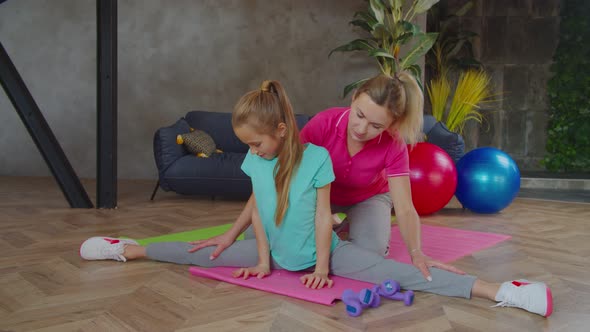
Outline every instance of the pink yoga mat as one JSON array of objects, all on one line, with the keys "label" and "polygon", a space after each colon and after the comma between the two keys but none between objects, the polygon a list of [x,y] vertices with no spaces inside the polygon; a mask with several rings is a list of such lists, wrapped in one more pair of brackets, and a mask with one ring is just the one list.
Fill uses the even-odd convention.
[{"label": "pink yoga mat", "polygon": [[[351,289],[356,291],[373,286],[372,284],[335,276],[331,276],[335,285],[329,289],[313,290],[305,288],[298,279],[304,272],[291,272],[283,270],[276,270],[269,276],[262,279],[250,278],[246,280],[232,277],[231,273],[236,269],[231,267],[202,268],[193,266],[189,268],[190,273],[196,276],[205,277],[243,286],[292,297],[326,305],[333,305],[345,289]],[[472,253],[495,245],[510,238],[509,235],[471,231],[436,226],[422,225],[421,229],[422,235],[422,249],[425,254],[443,262],[449,262],[468,255]],[[390,253],[388,257],[400,262],[411,263],[410,257],[397,227],[393,225],[390,244]]]}]

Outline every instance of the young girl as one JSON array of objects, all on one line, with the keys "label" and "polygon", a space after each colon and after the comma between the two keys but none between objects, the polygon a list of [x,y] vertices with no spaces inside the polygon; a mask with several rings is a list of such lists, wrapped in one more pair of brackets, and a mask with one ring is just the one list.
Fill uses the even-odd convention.
[{"label": "young girl", "polygon": [[143,247],[132,240],[106,237],[93,237],[81,244],[80,255],[87,260],[111,259],[121,261],[144,258],[181,264],[190,264],[204,267],[223,266],[242,267],[233,272],[234,277],[268,276],[274,268],[309,272],[300,278],[305,287],[316,289],[332,286],[331,274],[377,284],[386,279],[396,279],[404,289],[424,291],[449,296],[469,298],[473,295],[500,302],[496,305],[518,307],[543,316],[552,314],[552,299],[550,289],[544,283],[531,283],[525,280],[505,282],[501,284],[488,283],[473,276],[456,274],[437,268],[430,268],[431,281],[422,278],[420,270],[413,266],[386,259],[381,255],[338,238],[332,229],[332,215],[330,207],[330,184],[334,179],[331,159],[326,149],[309,143],[301,144],[291,104],[281,85],[275,81],[264,81],[260,89],[248,93],[239,100],[232,115],[232,124],[239,139],[251,148],[242,165],[243,171],[251,177],[253,185],[253,205],[251,217],[255,238],[235,242],[214,260],[209,259],[214,248],[208,247],[192,253],[193,244],[180,242],[156,243]]}]

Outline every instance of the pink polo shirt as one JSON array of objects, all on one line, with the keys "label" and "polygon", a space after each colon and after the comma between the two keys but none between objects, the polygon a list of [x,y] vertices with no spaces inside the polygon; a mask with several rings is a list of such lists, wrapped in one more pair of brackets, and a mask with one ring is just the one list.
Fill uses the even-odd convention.
[{"label": "pink polo shirt", "polygon": [[367,142],[360,152],[351,157],[347,147],[347,129],[350,112],[350,107],[337,107],[320,112],[309,121],[300,132],[301,143],[309,142],[327,149],[331,157],[336,178],[331,187],[331,204],[347,206],[361,202],[375,195],[388,192],[388,177],[409,176],[409,160],[407,146],[403,139],[398,136],[394,138],[388,132],[384,132],[379,136]]}]

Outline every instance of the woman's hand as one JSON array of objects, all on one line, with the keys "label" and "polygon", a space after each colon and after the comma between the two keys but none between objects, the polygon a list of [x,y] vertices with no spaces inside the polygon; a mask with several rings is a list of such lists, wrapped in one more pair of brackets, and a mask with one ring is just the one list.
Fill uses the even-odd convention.
[{"label": "woman's hand", "polygon": [[308,288],[316,289],[320,289],[326,286],[331,289],[334,281],[329,278],[327,273],[314,272],[310,274],[306,274],[300,277],[300,281]]},{"label": "woman's hand", "polygon": [[249,278],[251,276],[255,276],[259,279],[261,279],[271,274],[270,266],[262,264],[260,264],[254,267],[242,268],[236,270],[231,274],[236,278],[243,277],[244,280]]},{"label": "woman's hand", "polygon": [[216,258],[228,247],[232,245],[235,240],[235,238],[231,236],[228,232],[222,234],[205,240],[192,241],[188,243],[194,246],[187,251],[191,253],[199,250],[205,247],[212,246],[216,246],[216,249],[212,253],[210,257],[211,261]]},{"label": "woman's hand", "polygon": [[411,253],[412,262],[414,266],[420,270],[423,275],[428,281],[433,281],[428,267],[434,267],[451,272],[463,275],[467,273],[451,265],[443,263],[423,254],[422,251],[419,250]]}]

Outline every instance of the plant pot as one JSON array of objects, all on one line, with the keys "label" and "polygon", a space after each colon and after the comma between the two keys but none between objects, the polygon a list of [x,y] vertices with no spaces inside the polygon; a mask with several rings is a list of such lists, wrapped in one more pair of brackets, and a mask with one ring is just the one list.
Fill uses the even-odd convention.
[{"label": "plant pot", "polygon": [[440,122],[436,122],[429,131],[425,133],[427,137],[427,142],[434,144],[438,146],[448,153],[455,163],[457,163],[465,153],[465,143],[463,138],[460,134],[453,132],[448,129],[444,123]]}]

